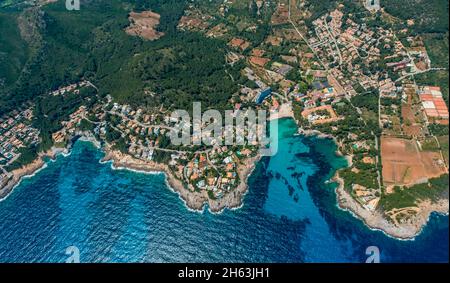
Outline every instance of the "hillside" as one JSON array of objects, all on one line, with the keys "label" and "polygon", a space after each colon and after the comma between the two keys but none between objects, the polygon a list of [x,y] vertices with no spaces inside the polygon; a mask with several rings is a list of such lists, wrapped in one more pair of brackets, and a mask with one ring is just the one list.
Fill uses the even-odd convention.
[{"label": "hillside", "polygon": [[[220,108],[237,89],[232,79],[239,80],[239,69],[225,67],[226,42],[218,39],[211,39],[197,33],[187,31],[183,32],[176,29],[179,20],[185,9],[186,1],[169,1],[155,0],[139,1],[102,0],[86,3],[80,11],[66,11],[63,0],[42,7],[45,24],[40,30],[43,42],[36,54],[27,61],[27,68],[18,77],[26,61],[26,47],[15,24],[1,26],[2,38],[9,43],[0,45],[0,49],[10,54],[3,76],[8,73],[7,83],[12,87],[2,89],[5,93],[1,98],[0,115],[16,105],[64,85],[86,78],[99,85],[103,94],[111,94],[118,102],[128,102],[133,105],[153,107],[163,104],[167,107],[186,108],[194,99]],[[125,28],[130,25],[128,16],[131,11],[151,10],[161,15],[158,31],[165,34],[158,40],[150,41],[125,34]],[[8,18],[18,19],[19,13],[12,14],[4,11],[0,13],[0,20]],[[7,50],[15,50],[14,54]]]},{"label": "hillside", "polygon": [[405,21],[410,20],[414,20],[414,31],[418,33],[440,32],[444,32],[448,31],[449,13],[449,0],[391,0],[389,1],[382,1],[382,5],[388,13]]}]

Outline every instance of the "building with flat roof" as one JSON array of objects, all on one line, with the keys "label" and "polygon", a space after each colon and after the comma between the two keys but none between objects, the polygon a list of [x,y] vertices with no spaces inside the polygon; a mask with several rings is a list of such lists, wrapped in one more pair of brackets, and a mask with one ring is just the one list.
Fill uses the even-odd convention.
[{"label": "building with flat roof", "polygon": [[442,96],[442,93],[440,87],[426,86],[419,89],[419,96],[422,103],[422,106],[428,118],[439,120],[449,120],[449,115],[448,108]]}]

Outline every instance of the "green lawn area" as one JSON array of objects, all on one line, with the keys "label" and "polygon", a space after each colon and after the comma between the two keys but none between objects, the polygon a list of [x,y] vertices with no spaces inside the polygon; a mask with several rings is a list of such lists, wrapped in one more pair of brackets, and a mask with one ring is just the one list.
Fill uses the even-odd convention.
[{"label": "green lawn area", "polygon": [[365,121],[369,122],[369,121],[378,123],[378,114],[376,112],[368,110],[364,108],[362,110],[362,116]]}]

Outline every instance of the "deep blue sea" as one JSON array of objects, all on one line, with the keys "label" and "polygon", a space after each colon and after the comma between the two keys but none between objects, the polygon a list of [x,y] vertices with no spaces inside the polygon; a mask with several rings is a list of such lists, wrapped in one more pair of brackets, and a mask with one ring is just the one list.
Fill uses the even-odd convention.
[{"label": "deep blue sea", "polygon": [[280,120],[280,145],[278,154],[271,158],[265,158],[260,162],[249,180],[250,188],[242,208],[215,215],[208,212],[201,213],[189,211],[177,195],[166,187],[164,174],[145,174],[122,170],[113,170],[110,164],[99,164],[103,154],[89,143],[78,141],[69,157],[60,156],[33,177],[24,179],[8,198],[0,203],[0,262],[65,262],[68,257],[65,249],[74,245],[80,252],[80,262],[366,262],[366,247],[377,246],[381,253],[381,262],[449,262],[449,216],[433,215],[423,232],[413,241],[401,241],[390,238],[378,231],[369,230],[361,221],[336,206],[335,184],[325,184],[337,168],[345,166],[345,160],[335,155],[336,147],[332,140],[313,137],[294,136],[296,129],[292,119]]}]

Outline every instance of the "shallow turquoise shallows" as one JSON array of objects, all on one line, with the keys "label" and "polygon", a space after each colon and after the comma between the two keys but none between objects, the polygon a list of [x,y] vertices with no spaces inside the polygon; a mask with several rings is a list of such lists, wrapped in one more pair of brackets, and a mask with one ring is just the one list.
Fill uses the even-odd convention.
[{"label": "shallow turquoise shallows", "polygon": [[110,164],[98,163],[103,154],[89,143],[77,142],[71,155],[67,157],[60,156],[33,177],[24,180],[5,201],[0,202],[0,262],[64,262],[71,256],[65,253],[68,247],[75,246],[80,252],[80,262],[365,262],[367,246],[376,246],[380,249],[382,262],[448,262],[449,241],[448,232],[448,216],[433,215],[423,232],[413,241],[401,241],[390,238],[378,231],[372,231],[349,213],[338,209],[336,205],[335,184],[324,184],[338,168],[345,166],[345,160],[335,155],[336,147],[332,140],[311,137],[295,136],[296,128],[292,119],[280,120],[280,145],[278,154],[271,158],[264,158],[258,165],[249,181],[250,189],[244,200],[244,206],[237,210],[227,210],[217,216],[208,212],[198,213],[189,211],[177,195],[166,187],[164,175],[137,173],[125,170],[112,170]]}]

